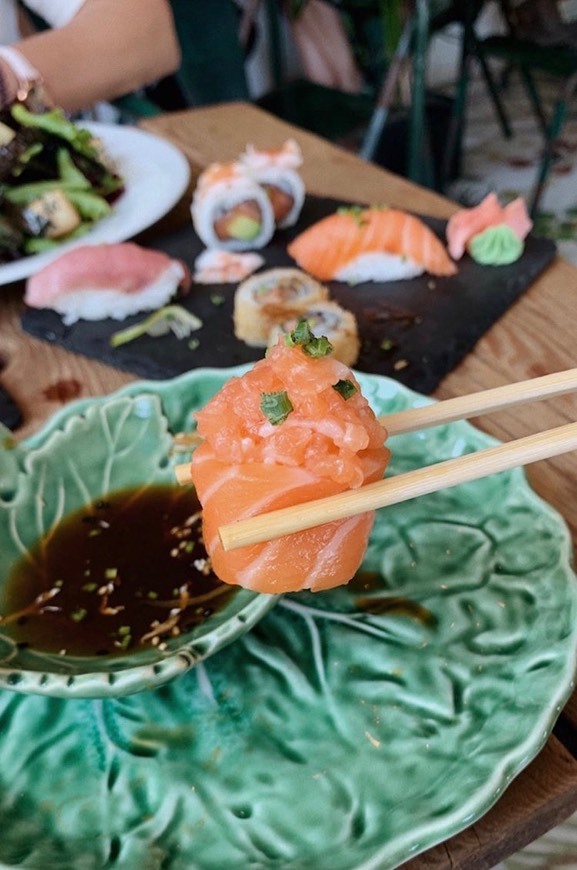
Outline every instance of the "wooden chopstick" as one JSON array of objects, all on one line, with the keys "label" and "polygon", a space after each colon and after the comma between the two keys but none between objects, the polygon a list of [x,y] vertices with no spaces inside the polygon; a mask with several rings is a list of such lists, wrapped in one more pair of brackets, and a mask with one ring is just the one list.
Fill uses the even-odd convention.
[{"label": "wooden chopstick", "polygon": [[577,389],[577,367],[567,370],[466,395],[390,414],[379,418],[390,435],[406,433],[441,424],[448,423],[503,409],[527,402],[551,398]]},{"label": "wooden chopstick", "polygon": [[577,449],[577,423],[570,423],[559,427],[399,475],[335,495],[277,510],[221,526],[219,532],[223,548],[229,550],[260,543],[330,522],[343,519],[447,488]]},{"label": "wooden chopstick", "polygon": [[[389,436],[411,432],[430,427],[476,416],[527,402],[551,398],[577,389],[577,368],[563,371],[430,404],[382,416],[378,419],[387,429]],[[175,473],[178,484],[185,485],[192,483],[190,462],[175,466]],[[200,436],[195,433],[185,434],[179,437],[181,446],[196,447],[200,442]]]}]

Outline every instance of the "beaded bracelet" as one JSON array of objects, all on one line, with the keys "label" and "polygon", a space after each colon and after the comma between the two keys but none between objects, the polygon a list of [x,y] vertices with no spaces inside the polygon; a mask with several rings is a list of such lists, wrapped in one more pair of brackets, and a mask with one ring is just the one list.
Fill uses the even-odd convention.
[{"label": "beaded bracelet", "polygon": [[17,80],[16,94],[12,97],[8,91],[4,75],[0,67],[0,106],[8,105],[15,101],[25,103],[30,110],[40,112],[50,107],[52,103],[47,94],[41,75],[23,56],[18,50],[10,46],[0,47],[0,58],[8,64],[15,75]]}]

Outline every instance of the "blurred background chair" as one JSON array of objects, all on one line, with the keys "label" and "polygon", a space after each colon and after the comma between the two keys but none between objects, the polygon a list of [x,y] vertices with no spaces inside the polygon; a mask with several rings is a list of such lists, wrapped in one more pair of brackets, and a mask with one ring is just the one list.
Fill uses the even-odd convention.
[{"label": "blurred background chair", "polygon": [[[254,101],[280,117],[358,152],[362,156],[439,191],[458,173],[465,112],[466,84],[459,88],[455,99],[462,102],[456,110],[453,99],[427,90],[427,61],[431,37],[449,24],[459,22],[472,39],[475,33],[471,24],[486,0],[324,0],[340,17],[362,79],[362,87],[355,91],[322,85],[301,76],[295,76],[287,57],[287,27],[310,0],[170,0],[182,53],[181,67],[175,74],[139,92],[114,101],[121,121],[131,122],[162,112],[235,100]],[[264,94],[253,98],[247,78],[246,64],[260,27],[265,29],[272,83]],[[461,61],[464,70],[475,53],[469,43]]]},{"label": "blurred background chair", "polygon": [[[128,95],[114,103],[128,121],[162,111],[234,100],[251,100],[245,64],[257,28],[265,24],[273,86],[254,101],[274,114],[333,141],[345,142],[367,159],[373,159],[430,187],[438,186],[436,150],[431,144],[430,127],[436,110],[446,112],[446,104],[428,102],[426,91],[426,58],[430,35],[451,19],[452,0],[325,0],[341,17],[364,82],[358,92],[321,85],[304,77],[293,77],[287,57],[286,25],[306,6],[308,0],[246,0],[241,4],[228,0],[171,0],[182,53],[182,64],[176,74],[141,93]],[[404,106],[398,106],[403,84],[408,92]]]},{"label": "blurred background chair", "polygon": [[[537,213],[543,191],[558,152],[558,142],[567,118],[569,104],[577,89],[577,13],[573,22],[561,13],[567,6],[556,0],[524,0],[520,3],[509,0],[499,0],[505,32],[490,34],[481,38],[476,35],[473,18],[468,21],[464,41],[455,110],[454,123],[462,130],[467,109],[467,95],[472,63],[478,63],[483,72],[504,138],[513,136],[513,128],[501,95],[510,76],[515,73],[519,75],[537,123],[543,134],[543,150],[534,186],[527,206],[533,216]],[[540,92],[539,78],[543,75],[557,82],[557,95],[552,106],[549,110]],[[452,150],[459,147],[458,141],[454,136],[449,143],[447,151],[449,158]]]},{"label": "blurred background chair", "polygon": [[[291,80],[286,76],[282,42],[276,39],[278,77],[275,89],[258,100],[263,107],[289,121],[335,141],[347,140],[349,145],[357,134],[355,149],[365,159],[373,160],[426,186],[441,189],[445,183],[444,175],[454,175],[458,168],[458,147],[453,148],[453,159],[450,165],[444,163],[444,146],[447,126],[451,113],[451,101],[445,97],[427,92],[427,59],[431,37],[447,24],[463,21],[463,0],[326,0],[343,18],[365,85],[361,92],[351,93],[301,79]],[[265,0],[273,29],[279,30],[279,3],[275,0]],[[474,7],[481,6],[484,0],[471,0]]]}]

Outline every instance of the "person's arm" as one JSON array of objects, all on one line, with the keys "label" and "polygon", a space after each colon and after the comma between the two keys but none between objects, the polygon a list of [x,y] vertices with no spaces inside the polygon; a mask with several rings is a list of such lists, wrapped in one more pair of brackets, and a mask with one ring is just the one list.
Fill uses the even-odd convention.
[{"label": "person's arm", "polygon": [[[15,46],[23,57],[41,74],[47,92],[54,104],[68,111],[75,111],[86,107],[99,100],[110,100],[139,88],[174,71],[179,65],[180,51],[168,0],[87,0],[75,16],[63,27],[49,30],[23,39]],[[4,89],[15,88],[15,77],[4,59],[0,59],[0,70],[3,74]]]}]

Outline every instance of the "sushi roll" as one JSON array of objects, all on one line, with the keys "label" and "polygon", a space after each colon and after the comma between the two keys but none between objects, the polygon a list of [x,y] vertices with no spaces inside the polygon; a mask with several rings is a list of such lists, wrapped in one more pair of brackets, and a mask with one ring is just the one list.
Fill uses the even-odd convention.
[{"label": "sushi roll", "polygon": [[303,161],[301,150],[296,141],[290,139],[281,148],[272,150],[259,150],[249,144],[240,159],[241,163],[248,168],[252,176],[266,192],[270,199],[273,208],[276,226],[282,228],[293,226],[297,221],[305,201],[305,185],[298,171]]},{"label": "sushi roll", "polygon": [[449,276],[456,273],[457,267],[450,258],[443,244],[429,227],[417,217],[403,211],[386,208],[367,207],[342,209],[317,222],[296,237],[287,247],[287,251],[300,267],[321,281],[337,280],[351,284],[372,281],[390,281],[411,278],[427,272],[436,276]]},{"label": "sushi roll", "polygon": [[216,248],[232,251],[244,251],[263,248],[271,239],[275,230],[275,223],[272,205],[265,191],[250,175],[247,169],[238,162],[222,164],[211,164],[199,177],[191,206],[191,215],[195,231],[207,248]]},{"label": "sushi roll", "polygon": [[[356,319],[353,313],[343,308],[334,301],[320,301],[307,308],[299,317],[306,319],[313,335],[317,337],[324,336],[328,339],[333,348],[333,357],[348,366],[354,366],[358,358],[360,350],[360,343]],[[269,338],[269,345],[276,345],[283,336],[295,329],[298,320],[293,317],[280,322],[272,328]]]},{"label": "sushi roll", "polygon": [[253,347],[267,347],[272,327],[281,320],[296,317],[313,304],[328,299],[329,293],[327,288],[299,270],[290,268],[277,268],[258,273],[239,284],[234,299],[233,324],[236,337]]},{"label": "sushi roll", "polygon": [[93,321],[108,318],[119,320],[141,311],[154,310],[165,305],[178,290],[188,290],[191,278],[189,269],[184,263],[160,251],[145,248],[133,243],[82,245],[63,253],[28,279],[23,300],[30,307],[51,309],[62,315],[65,324],[70,325],[80,319]]},{"label": "sushi roll", "polygon": [[232,521],[352,489],[382,478],[390,455],[385,445],[386,431],[375,416],[350,369],[332,357],[327,339],[314,337],[303,320],[285,341],[275,346],[243,376],[230,379],[196,416],[201,443],[192,456],[191,474],[203,511],[203,538],[214,571],[222,581],[264,593],[282,593],[307,589],[318,591],[347,583],[354,575],[362,561],[374,519],[374,512],[336,521],[261,544],[225,551],[218,536],[219,527]]}]

